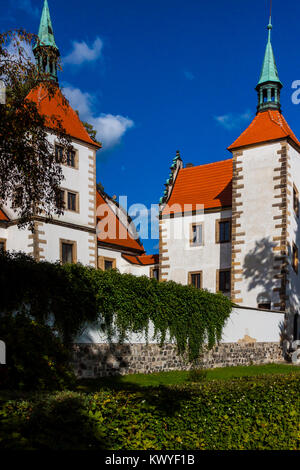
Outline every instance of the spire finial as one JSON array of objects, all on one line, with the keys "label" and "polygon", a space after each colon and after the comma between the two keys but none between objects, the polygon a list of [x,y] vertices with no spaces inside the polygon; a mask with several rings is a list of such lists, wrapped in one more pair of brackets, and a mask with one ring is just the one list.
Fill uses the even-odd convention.
[{"label": "spire finial", "polygon": [[281,110],[280,101],[280,91],[283,86],[279,78],[279,77],[271,41],[272,21],[272,0],[270,0],[270,10],[269,23],[267,27],[268,31],[268,39],[266,47],[264,59],[259,81],[256,89],[258,93],[258,106],[257,108],[258,112],[264,111],[268,109],[274,109]]}]

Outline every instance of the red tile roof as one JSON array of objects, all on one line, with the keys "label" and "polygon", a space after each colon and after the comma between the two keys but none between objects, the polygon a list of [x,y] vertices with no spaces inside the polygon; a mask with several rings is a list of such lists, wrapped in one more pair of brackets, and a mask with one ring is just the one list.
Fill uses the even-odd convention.
[{"label": "red tile roof", "polygon": [[158,264],[159,262],[159,256],[158,254],[152,255],[142,255],[138,256],[128,255],[123,254],[122,257],[126,260],[132,264],[145,266]]},{"label": "red tile roof", "polygon": [[[98,224],[97,227],[101,231],[98,234],[98,240],[105,244],[116,246],[123,248],[127,250],[137,252],[137,254],[142,254],[146,252],[142,244],[131,235],[128,230],[111,208],[107,203],[104,197],[97,191],[96,196],[97,209],[99,212],[99,206],[101,206],[101,217],[97,217]],[[108,235],[108,233],[111,229],[112,233]],[[105,221],[101,224],[101,220]]]},{"label": "red tile roof", "polygon": [[40,114],[46,116],[46,124],[48,128],[55,128],[55,123],[54,119],[60,120],[67,134],[86,143],[90,144],[98,148],[102,146],[93,141],[86,130],[75,111],[71,107],[68,102],[66,104],[61,91],[58,87],[53,97],[49,97],[49,94],[46,88],[41,84],[40,86],[34,89],[27,95],[27,99],[36,103]]},{"label": "red tile roof", "polygon": [[179,171],[169,200],[167,205],[161,214],[166,215],[172,213],[180,213],[179,208],[171,209],[172,204],[180,205],[183,213],[185,204],[191,205],[191,209],[186,207],[185,211],[193,210],[197,210],[197,204],[203,204],[205,209],[227,207],[231,207],[232,203],[232,159],[221,161],[209,164],[181,169]]},{"label": "red tile roof", "polygon": [[9,220],[5,213],[4,214],[3,210],[0,209],[0,220],[4,221],[8,221]]},{"label": "red tile roof", "polygon": [[228,146],[228,150],[232,150],[241,147],[284,138],[289,137],[296,145],[300,147],[300,143],[290,128],[282,114],[277,110],[268,110],[263,112],[258,113],[251,123],[247,128],[229,148]]}]

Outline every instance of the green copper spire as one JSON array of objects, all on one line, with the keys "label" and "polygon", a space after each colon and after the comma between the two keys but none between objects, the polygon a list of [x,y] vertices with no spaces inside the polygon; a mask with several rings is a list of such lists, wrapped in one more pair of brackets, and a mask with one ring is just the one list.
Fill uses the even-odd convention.
[{"label": "green copper spire", "polygon": [[283,86],[279,78],[278,72],[276,64],[273,50],[271,40],[271,32],[272,28],[271,17],[270,18],[268,28],[268,39],[264,59],[259,81],[256,88],[258,92],[258,112],[263,111],[269,109],[276,109],[280,110],[280,91]]},{"label": "green copper spire", "polygon": [[279,83],[282,85],[280,81],[276,65],[272,46],[271,41],[271,29],[272,31],[271,17],[268,26],[268,40],[265,53],[264,60],[258,85],[270,81]]},{"label": "green copper spire", "polygon": [[51,46],[57,49],[58,49],[56,45],[50,15],[48,4],[47,0],[44,0],[44,6],[41,19],[38,36],[42,44],[46,46]]},{"label": "green copper spire", "polygon": [[47,0],[44,0],[44,5],[41,18],[38,36],[39,36],[40,43],[35,45],[33,49],[37,62],[39,68],[49,75],[49,79],[58,82],[57,73],[57,61],[60,54],[57,46],[55,41],[49,8]]}]

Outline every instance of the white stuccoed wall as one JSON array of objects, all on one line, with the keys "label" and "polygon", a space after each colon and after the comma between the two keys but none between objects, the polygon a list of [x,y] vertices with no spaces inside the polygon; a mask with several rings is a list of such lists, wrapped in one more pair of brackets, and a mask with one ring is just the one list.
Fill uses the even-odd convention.
[{"label": "white stuccoed wall", "polygon": [[[162,241],[168,243],[165,247],[168,251],[169,260],[167,263],[171,267],[165,270],[168,271],[167,280],[171,280],[186,285],[188,282],[188,273],[194,271],[202,271],[203,281],[203,288],[207,289],[212,292],[216,292],[216,271],[219,269],[231,268],[231,243],[216,244],[216,221],[220,219],[231,218],[231,210],[217,212],[193,215],[189,215],[184,217],[178,217],[171,219],[163,219],[163,223],[162,227],[167,229],[167,233],[163,233]],[[204,245],[194,247],[190,246],[190,224],[203,222]]]},{"label": "white stuccoed wall", "polygon": [[244,154],[237,159],[242,162],[243,171],[239,174],[243,176],[242,183],[245,187],[240,190],[241,196],[236,200],[244,204],[238,208],[243,212],[238,220],[240,232],[245,232],[243,239],[245,243],[236,247],[242,250],[237,258],[243,270],[243,281],[236,283],[235,288],[242,291],[237,295],[243,300],[242,305],[249,307],[257,307],[257,300],[259,295],[265,293],[269,294],[271,302],[278,302],[278,295],[274,296],[273,289],[280,286],[280,280],[274,280],[274,254],[271,248],[277,244],[273,242],[273,237],[279,237],[282,229],[275,229],[275,222],[273,217],[281,214],[278,208],[272,206],[276,201],[275,194],[280,194],[280,190],[274,191],[274,169],[281,166],[278,161],[281,157],[277,153],[281,148],[281,143],[267,144],[242,150]]},{"label": "white stuccoed wall", "polygon": [[[280,329],[284,318],[284,314],[277,312],[265,311],[253,309],[234,308],[224,328],[221,343],[235,343],[243,339],[247,334],[258,343],[265,342],[272,342],[279,343],[280,339]],[[87,328],[83,334],[75,340],[76,343],[107,343],[106,336],[98,329]],[[145,334],[130,334],[125,342],[126,344],[133,343],[137,343],[142,344],[146,342]],[[154,328],[150,323],[149,330],[148,342],[156,344],[159,342],[153,338]],[[117,342],[117,335],[112,340],[112,342]],[[166,342],[169,342],[168,337]]]}]

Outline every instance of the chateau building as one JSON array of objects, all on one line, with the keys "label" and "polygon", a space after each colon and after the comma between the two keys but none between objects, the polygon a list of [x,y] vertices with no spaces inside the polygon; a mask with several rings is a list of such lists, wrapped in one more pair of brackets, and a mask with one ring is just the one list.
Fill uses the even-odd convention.
[{"label": "chateau building", "polygon": [[[78,116],[63,96],[58,83],[57,61],[60,54],[55,41],[47,0],[45,0],[39,30],[40,43],[33,48],[37,64],[57,86],[54,97],[50,97],[43,83],[29,92],[27,99],[35,102],[40,113],[45,116],[49,141],[53,146],[57,156],[61,159],[64,179],[62,183],[61,194],[65,206],[64,214],[60,216],[54,215],[50,222],[39,216],[34,221],[34,233],[28,229],[22,230],[18,229],[19,212],[17,207],[12,203],[0,208],[0,249],[12,251],[21,251],[32,256],[38,261],[43,260],[62,263],[77,262],[102,269],[118,268],[122,272],[132,273],[138,275],[158,276],[158,257],[147,256],[141,242],[128,229],[130,224],[127,215],[120,211],[122,218],[118,213],[116,204],[107,196],[96,190],[96,153],[102,147],[91,138]],[[53,116],[60,121],[71,140],[72,150],[63,156],[63,150],[55,140],[53,128]],[[105,233],[105,226],[99,233],[99,221],[98,212],[104,215],[109,215],[111,225],[118,226],[113,238]]]},{"label": "chateau building", "polygon": [[300,244],[299,214],[300,164],[300,143],[287,123],[281,111],[280,96],[282,84],[279,78],[271,42],[271,17],[268,27],[268,39],[261,74],[257,86],[258,102],[256,116],[247,128],[228,148],[233,158],[205,165],[184,167],[179,152],[174,160],[164,194],[160,202],[160,279],[192,284],[199,288],[205,288],[213,292],[220,291],[229,296],[237,306],[259,309],[286,312],[291,320],[289,324],[296,337],[299,331],[299,307],[300,285],[298,267],[298,252]]}]

